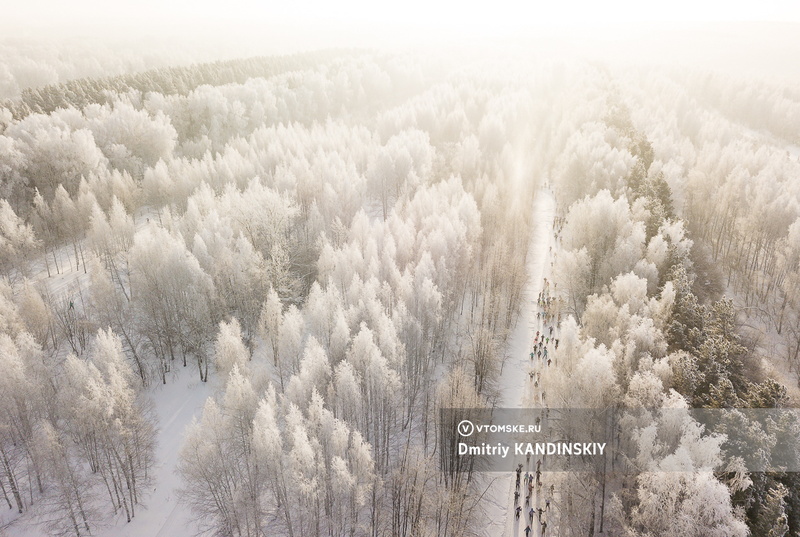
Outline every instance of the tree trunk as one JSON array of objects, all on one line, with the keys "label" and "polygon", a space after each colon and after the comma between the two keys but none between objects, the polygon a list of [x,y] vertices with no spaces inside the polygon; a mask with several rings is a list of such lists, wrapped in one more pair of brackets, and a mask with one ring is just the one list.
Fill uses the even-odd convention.
[{"label": "tree trunk", "polygon": [[2,457],[3,466],[18,509],[18,513],[23,513],[23,509],[24,507],[16,480],[13,474],[7,455],[4,450],[0,447],[0,453]]}]

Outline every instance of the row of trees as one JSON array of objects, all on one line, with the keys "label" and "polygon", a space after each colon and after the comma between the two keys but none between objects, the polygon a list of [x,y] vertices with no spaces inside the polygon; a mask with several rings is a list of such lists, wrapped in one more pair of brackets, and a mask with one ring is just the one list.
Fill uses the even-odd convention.
[{"label": "row of trees", "polygon": [[0,358],[4,372],[1,389],[3,394],[0,427],[0,482],[5,504],[21,513],[38,504],[38,511],[50,530],[57,534],[89,535],[97,522],[111,513],[122,512],[129,522],[135,515],[151,477],[154,462],[155,428],[147,402],[138,395],[139,383],[123,351],[120,339],[111,331],[98,331],[88,358],[79,358],[73,354],[59,360],[44,352],[31,334],[26,331],[22,313],[11,300],[10,288],[3,286],[1,290],[3,332],[0,336]]},{"label": "row of trees", "polygon": [[[118,94],[156,92],[166,95],[177,94],[185,95],[201,85],[219,85],[244,82],[250,78],[259,77],[269,77],[285,71],[302,69],[330,59],[342,54],[336,50],[301,54],[239,59],[189,65],[184,67],[164,67],[103,77],[98,73],[93,76],[81,73],[77,76],[63,76],[72,79],[60,83],[51,75],[46,74],[38,79],[22,83],[18,88],[21,97],[0,102],[12,115],[14,119],[19,120],[30,114],[48,114],[60,108],[74,108],[81,109],[91,104],[109,104],[118,98]],[[16,97],[12,93],[13,88],[7,88],[4,97]],[[134,71],[130,67],[123,71]]]},{"label": "row of trees", "polygon": [[[759,364],[741,342],[732,302],[724,299],[705,305],[695,293],[692,241],[686,238],[683,223],[673,212],[671,192],[660,171],[651,166],[654,152],[646,138],[634,130],[624,106],[612,105],[604,121],[608,127],[625,135],[633,163],[627,176],[613,183],[620,196],[615,197],[605,190],[572,204],[567,215],[556,272],[578,322],[569,321],[561,327],[564,350],[556,356],[556,370],[544,379],[547,393],[555,392],[563,406],[662,408],[715,407],[778,407],[785,403],[786,389],[763,375]],[[610,504],[613,523],[632,535],[657,535],[666,530],[688,535],[716,531],[721,535],[769,534],[785,534],[794,523],[794,496],[788,494],[787,474],[747,474],[740,468],[721,468],[719,441],[690,431],[698,426],[686,415],[683,433],[677,434],[665,411],[619,424],[629,433],[639,460],[627,461],[638,474],[635,489],[623,486]],[[608,467],[598,469],[594,482],[566,477],[561,482],[566,500],[561,519],[576,535],[603,523]],[[770,435],[770,431],[754,431],[753,442]],[[674,498],[669,509],[663,509],[664,494]],[[686,472],[671,471],[678,459]],[[571,180],[568,168],[561,180]]]},{"label": "row of trees", "polygon": [[[694,238],[723,275],[722,284],[735,292],[735,298],[749,324],[766,328],[770,336],[755,335],[764,354],[788,361],[790,369],[797,369],[797,307],[792,280],[796,271],[792,227],[800,214],[797,185],[798,162],[791,142],[797,138],[790,119],[796,112],[796,98],[789,87],[752,82],[734,81],[706,73],[674,73],[649,77],[645,80],[630,79],[642,89],[628,94],[638,124],[654,142],[656,148],[654,166],[663,172]],[[716,203],[705,203],[713,197]]]}]

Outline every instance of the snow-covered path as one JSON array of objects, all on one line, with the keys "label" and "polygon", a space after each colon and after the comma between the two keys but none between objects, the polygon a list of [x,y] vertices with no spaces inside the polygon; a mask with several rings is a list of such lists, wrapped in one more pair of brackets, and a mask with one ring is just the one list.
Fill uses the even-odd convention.
[{"label": "snow-covered path", "polygon": [[[532,382],[529,374],[533,367],[530,357],[531,347],[536,331],[541,329],[536,316],[536,300],[543,287],[543,281],[550,266],[551,258],[550,248],[554,245],[553,236],[553,224],[556,208],[555,198],[550,190],[542,188],[537,194],[532,209],[533,229],[526,262],[528,278],[523,294],[522,307],[518,321],[509,341],[508,352],[499,381],[500,389],[499,408],[520,408],[541,406],[541,400],[535,401]],[[515,480],[513,473],[496,475],[483,500],[486,517],[486,525],[481,532],[488,537],[502,536],[507,537],[524,537],[528,519],[524,512],[517,521],[514,516],[514,502]],[[534,510],[544,502],[535,489],[531,501]],[[530,537],[538,537],[541,531],[535,515]],[[524,503],[525,492],[521,486],[520,504],[526,512],[530,507]],[[529,469],[524,467],[523,471],[535,472],[535,461],[531,461]]]},{"label": "snow-covered path", "polygon": [[179,479],[175,472],[186,426],[190,423],[193,417],[199,418],[205,401],[212,393],[212,383],[200,383],[197,368],[189,364],[184,369],[176,362],[176,378],[168,379],[168,384],[149,389],[148,394],[154,399],[159,428],[157,441],[156,456],[151,493],[129,524],[121,517],[112,527],[94,533],[95,537],[122,537],[159,536],[172,537],[182,535],[193,535],[197,533],[190,510],[185,504],[179,504],[175,489],[179,486]]}]

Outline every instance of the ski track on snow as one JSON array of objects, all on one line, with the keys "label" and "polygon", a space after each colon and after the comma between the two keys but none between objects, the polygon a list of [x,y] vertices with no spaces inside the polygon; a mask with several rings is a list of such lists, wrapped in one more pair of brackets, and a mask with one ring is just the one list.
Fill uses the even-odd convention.
[{"label": "ski track on snow", "polygon": [[[549,189],[542,188],[537,194],[533,206],[533,229],[526,262],[528,277],[524,291],[520,314],[509,342],[508,353],[500,377],[501,397],[497,404],[499,408],[539,407],[542,400],[535,401],[529,374],[532,368],[529,353],[536,330],[542,330],[540,322],[536,318],[536,300],[543,287],[543,280],[546,276],[552,256],[549,248],[554,245],[553,234],[553,221],[555,216],[556,204],[553,194]],[[514,515],[515,473],[495,474],[496,478],[483,498],[487,520],[483,533],[487,537],[525,537],[524,530],[528,524],[527,511],[530,507],[525,505],[525,493],[522,484],[519,505],[523,507],[523,513],[518,521]],[[544,504],[543,499],[534,486],[534,493],[531,498],[531,506],[536,509]],[[530,537],[540,537],[540,526],[535,514]],[[535,472],[535,462],[532,458],[529,465],[523,460],[523,471]],[[548,530],[547,535],[553,534]]]}]

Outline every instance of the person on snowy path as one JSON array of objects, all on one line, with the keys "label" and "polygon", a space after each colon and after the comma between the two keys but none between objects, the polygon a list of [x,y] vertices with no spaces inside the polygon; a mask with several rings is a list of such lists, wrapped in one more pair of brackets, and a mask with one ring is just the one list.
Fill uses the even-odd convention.
[{"label": "person on snowy path", "polygon": [[530,526],[529,525],[524,529],[526,537],[530,537],[529,536],[531,532],[532,531]]},{"label": "person on snowy path", "polygon": [[519,500],[520,494],[520,493],[517,489],[514,493],[514,505],[517,505]]},{"label": "person on snowy path", "polygon": [[520,514],[522,509],[521,507],[517,506],[515,510],[515,518],[518,519],[520,518]]}]

